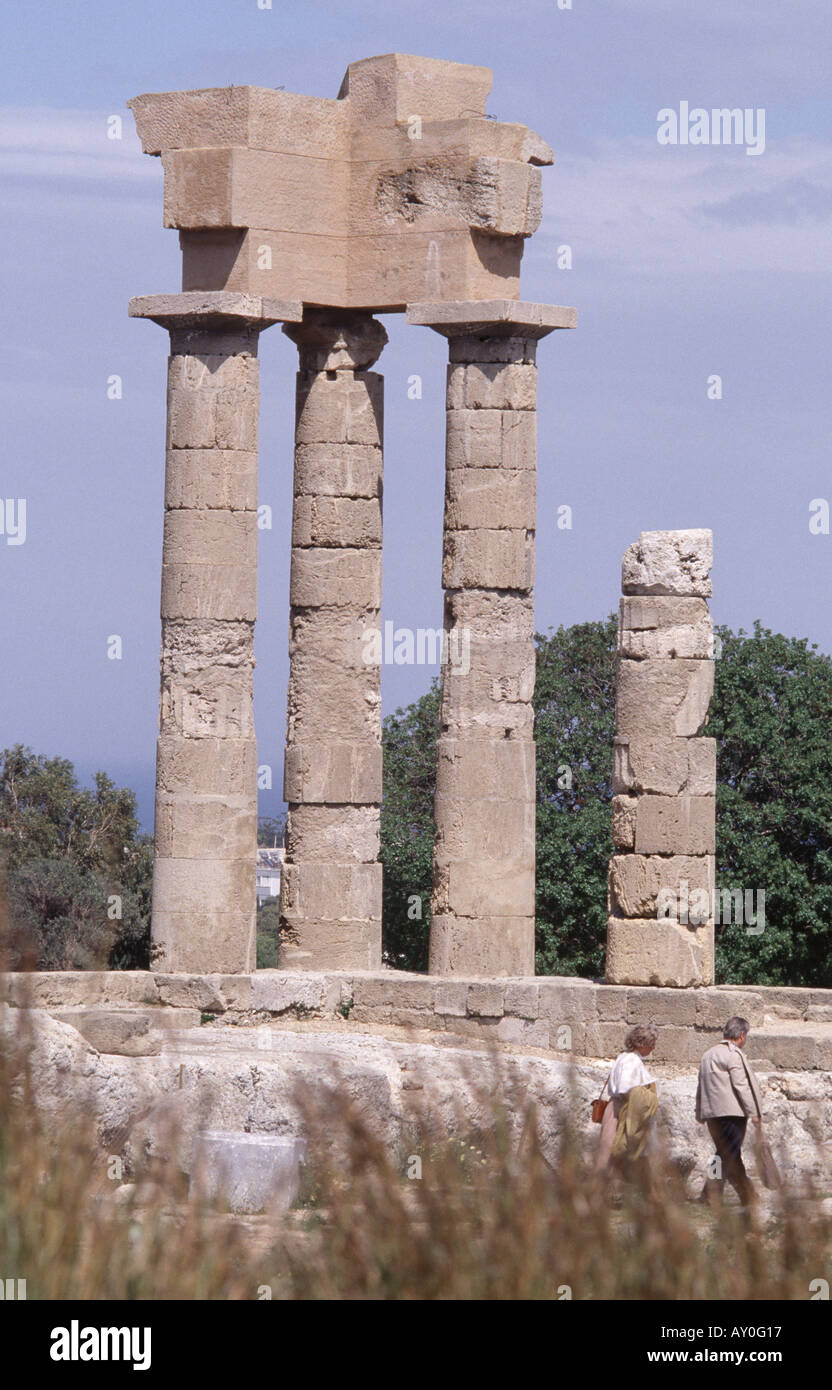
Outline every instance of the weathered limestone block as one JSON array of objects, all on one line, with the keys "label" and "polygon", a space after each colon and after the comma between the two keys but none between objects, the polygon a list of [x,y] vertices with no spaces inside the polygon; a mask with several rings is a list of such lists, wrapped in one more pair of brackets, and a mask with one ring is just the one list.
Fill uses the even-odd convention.
[{"label": "weathered limestone block", "polygon": [[297,445],[295,451],[295,498],[310,496],[319,499],[324,497],[380,499],[381,460],[377,453],[377,446],[364,444],[315,442]]},{"label": "weathered limestone block", "polygon": [[534,583],[534,532],[524,529],[479,529],[459,531],[446,529],[443,559],[442,583],[446,589],[473,588],[531,591]]},{"label": "weathered limestone block", "polygon": [[378,610],[373,607],[363,610],[347,610],[334,606],[296,608],[291,615],[289,639],[290,656],[333,663],[346,672],[358,672],[365,676],[377,643]]},{"label": "weathered limestone block", "polygon": [[305,446],[317,444],[350,445],[380,448],[383,443],[383,378],[374,372],[357,370],[341,379],[332,379],[324,370],[316,373],[305,371],[299,374],[296,396],[296,444]]},{"label": "weathered limestone block", "polygon": [[635,813],[635,832],[634,849],[637,854],[661,854],[710,855],[715,852],[715,799],[711,797],[685,796],[671,797],[646,795],[638,798]]},{"label": "weathered limestone block", "polygon": [[701,733],[707,719],[707,714],[713,692],[714,668],[712,661],[646,659],[641,661],[619,660],[618,666],[616,700],[616,729],[619,737],[649,740],[668,736],[691,737]]},{"label": "weathered limestone block", "polygon": [[617,848],[625,850],[634,850],[635,845],[636,813],[639,798],[623,795],[614,795],[612,801],[612,837],[613,843]]},{"label": "weathered limestone block", "polygon": [[196,389],[171,389],[169,393],[168,448],[207,449],[257,451],[257,420],[256,413],[259,397],[255,385],[250,387],[208,392],[204,398]]},{"label": "weathered limestone block", "polygon": [[281,922],[280,953],[280,968],[284,970],[372,970],[380,968],[381,958],[379,918],[375,915],[372,920],[327,919],[323,920],[309,919]]},{"label": "weathered limestone block", "polygon": [[257,814],[249,796],[226,796],[222,798],[196,795],[160,793],[156,801],[155,839],[159,854],[168,858],[198,859],[204,858],[236,860],[249,855],[252,840],[257,841]]},{"label": "weathered limestone block", "polygon": [[232,860],[209,858],[172,858],[157,856],[154,871],[153,896],[153,935],[151,965],[164,960],[170,973],[188,973],[193,959],[211,959],[213,970],[230,973],[239,971],[240,958],[253,961],[255,946],[255,914],[250,904],[251,888],[254,883],[254,854],[251,849],[245,857]]},{"label": "weathered limestone block", "polygon": [[445,524],[449,531],[488,528],[498,519],[502,528],[534,530],[536,517],[536,477],[533,469],[454,468],[448,470],[446,479]]},{"label": "weathered limestone block", "polygon": [[713,925],[707,925],[696,928],[670,921],[619,919],[611,918],[608,923],[606,969],[606,978],[611,983],[685,987],[713,984]]},{"label": "weathered limestone block", "polygon": [[324,863],[318,860],[306,863],[291,863],[287,857],[281,888],[281,913],[287,924],[295,926],[308,919],[318,922],[348,920],[374,921],[381,889],[382,866],[378,863],[350,862],[346,864]]},{"label": "weathered limestone block", "polygon": [[379,610],[381,605],[381,588],[382,566],[380,549],[376,545],[372,549],[320,547],[293,548],[290,582],[290,602],[293,608],[332,606],[336,607]]},{"label": "weathered limestone block", "polygon": [[[692,894],[707,894],[710,906],[714,885],[714,858],[709,855],[656,855],[624,854],[611,857],[609,869],[608,908],[611,916],[618,918],[656,918],[670,915],[668,910],[660,911],[671,893],[677,905],[674,913],[678,916],[680,902],[686,904]],[[699,924],[710,920],[709,908]],[[665,898],[659,902],[659,893],[664,893]]]},{"label": "weathered limestone block", "polygon": [[163,561],[161,593],[161,609],[163,618],[178,620],[184,619],[226,621],[245,620],[253,624],[257,615],[257,571],[253,564],[202,565],[196,564],[168,564]]},{"label": "weathered limestone block", "polygon": [[531,739],[489,739],[461,738],[442,733],[437,740],[436,797],[459,798],[464,800],[483,799],[511,802],[534,801],[535,771],[535,745]]},{"label": "weathered limestone block", "polygon": [[380,742],[376,745],[318,740],[311,743],[293,743],[286,751],[284,779],[284,799],[290,803],[313,803],[335,805],[380,804],[381,796],[382,753]]},{"label": "weathered limestone block", "polygon": [[377,861],[379,853],[379,822],[373,805],[330,806],[306,803],[295,806],[288,815],[285,835],[288,859],[295,862],[324,861],[343,865],[352,861],[373,864]]},{"label": "weathered limestone block", "polygon": [[257,768],[257,749],[254,739],[212,738],[184,739],[176,735],[160,734],[157,746],[157,792],[196,794],[233,797],[250,795],[256,790]]},{"label": "weathered limestone block", "polygon": [[493,738],[520,737],[533,738],[534,713],[530,702],[529,687],[534,687],[534,671],[527,667],[515,674],[492,675],[474,670],[466,671],[464,667],[457,671],[451,663],[444,667],[445,676],[440,715],[443,727],[453,728],[457,736],[489,737]]},{"label": "weathered limestone block", "polygon": [[252,697],[253,659],[236,668],[208,666],[185,674],[167,671],[163,661],[160,709],[160,730],[164,733],[176,733],[189,738],[214,738],[218,737],[247,738],[254,736]]},{"label": "weathered limestone block", "polygon": [[535,803],[524,800],[442,798],[439,808],[436,852],[437,860],[473,860],[480,858],[505,856],[509,859],[521,859],[535,833]]},{"label": "weathered limestone block", "polygon": [[285,1135],[203,1130],[195,1136],[189,1195],[191,1199],[207,1202],[241,1215],[289,1210],[297,1197],[300,1184],[299,1164],[305,1159],[306,1147],[303,1140]]},{"label": "weathered limestone block", "polygon": [[462,468],[482,469],[531,470],[536,469],[537,429],[536,413],[527,411],[499,411],[467,409],[453,409],[447,416],[446,463],[448,472]]},{"label": "weathered limestone block", "polygon": [[431,911],[442,915],[452,913],[458,917],[515,917],[534,914],[534,862],[528,862],[527,844],[518,859],[510,859],[503,854],[499,859],[463,859],[445,860],[438,850],[434,860],[434,889]]},{"label": "weathered limestone block", "polygon": [[712,625],[706,600],[694,598],[677,598],[660,596],[651,598],[641,597],[623,597],[621,601],[618,648],[620,657],[636,660],[653,659],[695,659],[710,660],[713,656],[713,636]]},{"label": "weathered limestone block", "polygon": [[475,338],[470,335],[449,338],[448,356],[450,365],[459,364],[466,367],[476,363],[499,364],[536,364],[537,337],[520,335],[512,336],[508,334],[503,336],[492,335]]},{"label": "weathered limestone block", "polygon": [[465,976],[471,978],[498,978],[504,975],[527,977],[534,974],[534,943],[526,916],[508,917],[481,916],[469,918],[431,913],[431,927],[429,969],[431,974],[445,976]]},{"label": "weathered limestone block", "polygon": [[624,595],[669,595],[681,597],[689,596],[708,598],[711,594],[710,572],[713,561],[712,532],[705,530],[642,532],[638,540],[625,552],[622,570]]},{"label": "weathered limestone block", "polygon": [[347,190],[343,164],[337,160],[265,150],[217,147],[172,150],[162,155],[165,178],[164,191],[164,226],[188,229],[265,225],[289,232],[338,237],[347,217]]},{"label": "weathered limestone block", "polygon": [[202,510],[212,509],[257,512],[257,455],[255,451],[244,451],[171,448],[168,455],[165,489],[165,506],[169,509],[192,507]]},{"label": "weathered limestone block", "polygon": [[479,643],[480,660],[487,660],[489,644],[496,652],[505,643],[528,643],[534,636],[534,603],[532,594],[485,589],[448,590],[445,596],[445,608],[446,628],[469,633],[471,642]]},{"label": "weathered limestone block", "polygon": [[650,793],[669,796],[689,795],[698,796],[711,796],[715,794],[716,778],[716,740],[697,737],[644,738],[630,739],[617,736],[614,743],[613,793]]},{"label": "weathered limestone block", "polygon": [[323,731],[330,742],[338,740],[359,744],[364,740],[376,741],[381,693],[376,689],[368,689],[367,672],[353,668],[339,668],[336,663],[308,654],[305,650],[297,653],[292,663],[288,689],[287,712],[287,739],[290,744],[296,741],[312,746]]},{"label": "weathered limestone block", "polygon": [[303,495],[295,498],[293,509],[292,542],[294,546],[307,547],[326,546],[364,549],[381,546],[381,499],[358,499],[332,496],[316,497]]},{"label": "weathered limestone block", "polygon": [[533,361],[511,362],[473,362],[463,363],[458,361],[448,365],[447,390],[447,410],[489,410],[493,411],[536,410],[537,372]]},{"label": "weathered limestone block", "polygon": [[166,510],[163,543],[166,563],[173,565],[255,566],[257,547],[257,517],[255,511],[203,510],[192,508]]}]

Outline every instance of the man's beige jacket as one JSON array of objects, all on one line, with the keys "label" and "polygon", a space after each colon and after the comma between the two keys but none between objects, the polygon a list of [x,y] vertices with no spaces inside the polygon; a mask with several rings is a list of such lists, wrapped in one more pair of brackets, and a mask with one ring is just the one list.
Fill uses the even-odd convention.
[{"label": "man's beige jacket", "polygon": [[742,1050],[729,1040],[724,1040],[708,1050],[701,1059],[696,1099],[696,1119],[700,1122],[723,1116],[756,1116],[762,1114],[762,1098],[758,1082]]}]

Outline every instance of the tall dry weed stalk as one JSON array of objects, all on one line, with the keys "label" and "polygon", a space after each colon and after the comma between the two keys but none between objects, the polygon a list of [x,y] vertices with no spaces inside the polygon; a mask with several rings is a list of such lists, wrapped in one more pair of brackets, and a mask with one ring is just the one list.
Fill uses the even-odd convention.
[{"label": "tall dry weed stalk", "polygon": [[[39,1104],[30,1062],[35,1013],[8,1008],[0,1035],[0,1277],[26,1279],[28,1297],[51,1299],[577,1299],[809,1299],[811,1281],[830,1277],[832,1225],[812,1192],[788,1192],[750,1229],[730,1206],[717,1216],[688,1203],[680,1173],[670,1164],[655,1165],[649,1187],[640,1179],[624,1184],[616,1199],[591,1171],[583,1140],[571,1122],[577,1100],[548,1128],[521,1090],[500,1073],[497,1057],[488,1085],[468,1079],[466,1108],[453,1115],[415,1107],[398,1145],[385,1140],[337,1078],[307,1080],[295,1097],[310,1156],[297,1210],[241,1221],[188,1202],[186,1181],[174,1160],[152,1162],[133,1155],[129,1186],[118,1187],[99,1141],[94,1114],[68,1100],[57,1115]],[[171,1156],[178,1151],[174,1126],[154,1147]]]}]

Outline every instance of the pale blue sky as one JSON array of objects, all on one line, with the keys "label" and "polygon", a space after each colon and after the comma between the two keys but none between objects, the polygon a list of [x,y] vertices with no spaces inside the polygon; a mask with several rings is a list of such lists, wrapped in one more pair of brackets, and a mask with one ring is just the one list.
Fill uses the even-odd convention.
[{"label": "pale blue sky", "polygon": [[[570,11],[542,1],[460,0],[455,4],[305,3],[258,10],[256,0],[153,0],[132,5],[93,0],[61,6],[6,0],[0,25],[3,290],[6,328],[0,350],[4,451],[0,497],[27,498],[27,542],[10,547],[0,535],[1,637],[6,657],[0,702],[0,740],[71,758],[85,779],[99,766],[135,789],[150,828],[157,709],[166,336],[159,327],[126,319],[129,296],[179,288],[177,233],[163,230],[161,162],[142,155],[124,102],[142,91],[251,83],[334,97],[349,61],[395,50],[488,65],[495,73],[489,112],[531,125],[555,147],[556,165],[543,171],[545,218],[524,257],[522,297],[578,306],[580,328],[548,338],[541,347],[537,627],[601,617],[617,605],[621,553],[643,528],[707,526],[715,531],[714,617],[735,626],[763,622],[832,650],[832,536],[809,534],[809,502],[831,494],[829,365],[832,249],[832,127],[828,83],[832,18],[827,0],[708,0],[685,8],[675,0],[574,0]],[[440,625],[445,342],[387,315],[390,344],[378,364],[386,379],[384,613],[400,627]],[[279,808],[285,712],[294,347],[274,328],[262,337],[261,499],[274,507],[274,529],[261,533],[256,705],[260,760],[274,767],[275,790],[260,809]],[[766,153],[749,158],[742,148],[659,146],[656,113],[683,101],[702,107],[764,107]],[[385,712],[423,692],[432,672],[395,666],[383,670]],[[113,372],[124,378],[123,400],[108,401],[105,383]],[[723,376],[724,398],[708,401],[705,383],[713,372]],[[106,139],[107,116],[124,116],[124,140]],[[106,638],[123,636],[123,660],[107,660]],[[422,374],[423,399],[407,400],[407,377]],[[573,508],[572,531],[554,525],[560,503]],[[556,248],[571,245],[573,269],[557,269]]]}]

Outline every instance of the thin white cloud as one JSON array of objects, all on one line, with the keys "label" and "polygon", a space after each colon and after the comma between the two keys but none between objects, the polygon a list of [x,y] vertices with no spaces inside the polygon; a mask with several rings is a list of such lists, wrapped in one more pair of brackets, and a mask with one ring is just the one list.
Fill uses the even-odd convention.
[{"label": "thin white cloud", "polygon": [[659,146],[640,139],[607,142],[583,158],[561,155],[549,179],[540,241],[572,244],[574,258],[600,260],[636,272],[804,271],[828,273],[832,265],[832,144],[794,139],[751,159],[739,148]]},{"label": "thin white cloud", "polygon": [[[159,162],[143,156],[130,111],[109,113],[42,107],[0,107],[0,173],[6,180],[81,180],[98,182],[127,181],[149,184],[160,177]],[[108,125],[111,115],[121,119],[121,138],[108,138]]]}]

